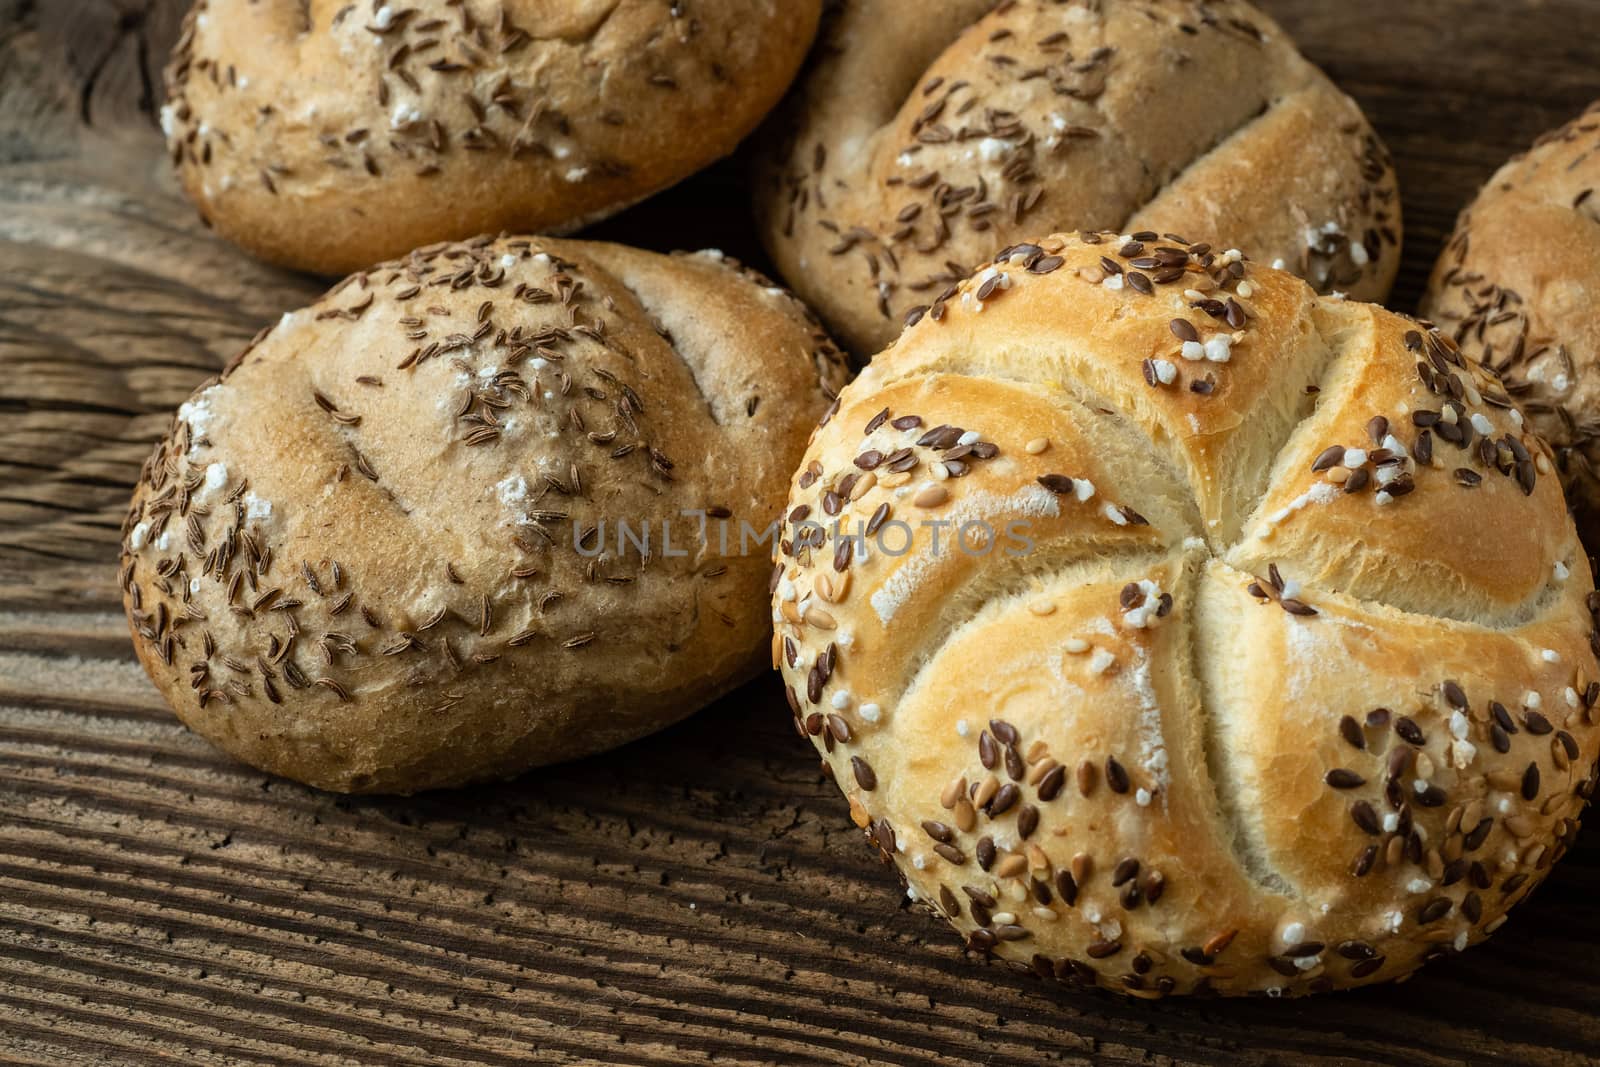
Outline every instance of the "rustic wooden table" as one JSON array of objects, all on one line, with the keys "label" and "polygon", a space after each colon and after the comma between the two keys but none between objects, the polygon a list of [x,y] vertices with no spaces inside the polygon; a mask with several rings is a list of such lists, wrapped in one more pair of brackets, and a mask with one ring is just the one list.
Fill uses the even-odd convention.
[{"label": "rustic wooden table", "polygon": [[[843,801],[793,734],[775,681],[754,684],[682,726],[604,757],[532,773],[509,785],[406,799],[349,799],[314,792],[237,765],[176,725],[132,658],[114,586],[117,528],[140,463],[176,404],[263,324],[321,286],[253,263],[202,230],[173,190],[154,123],[161,64],[180,15],[180,0],[0,0],[0,1062],[34,1064],[175,1062],[317,1064],[598,1062],[615,1063],[1513,1063],[1600,1063],[1600,850],[1593,831],[1492,942],[1405,985],[1298,1002],[1137,1002],[1061,990],[967,958],[941,924],[908,909],[849,823]],[[1359,98],[1396,154],[1405,198],[1407,254],[1394,306],[1410,309],[1452,216],[1501,160],[1600,95],[1600,0],[1267,0],[1312,57]],[[662,248],[713,245],[757,261],[734,164],[723,165],[600,229],[601,235]]]}]

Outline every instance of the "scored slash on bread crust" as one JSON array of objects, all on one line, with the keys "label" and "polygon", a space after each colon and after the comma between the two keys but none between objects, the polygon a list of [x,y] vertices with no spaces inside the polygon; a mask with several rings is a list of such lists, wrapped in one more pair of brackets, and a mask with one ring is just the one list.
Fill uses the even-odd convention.
[{"label": "scored slash on bread crust", "polygon": [[1600,691],[1592,573],[1563,504],[1547,446],[1529,429],[1499,382],[1422,324],[1369,305],[1316,296],[1300,279],[1172,234],[1087,234],[1013,246],[929,308],[844,391],[795,476],[774,579],[774,664],[782,671],[797,730],[814,743],[869,839],[901,872],[911,897],[944,914],[973,948],[1037,973],[1144,996],[1199,992],[1293,995],[1395,978],[1490,935],[1567,848],[1595,782]]},{"label": "scored slash on bread crust", "polygon": [[1278,259],[1319,288],[1375,301],[1386,296],[1398,266],[1402,220],[1390,157],[1355,103],[1298,53],[1283,31],[1256,8],[1235,0],[850,0],[824,28],[814,64],[770,125],[772,143],[759,170],[757,206],[762,237],[782,274],[850,349],[867,356],[894,338],[908,309],[928,302],[997,247],[1032,233],[1085,228],[1204,232],[1269,264]]},{"label": "scored slash on bread crust", "polygon": [[1473,204],[1462,212],[1453,237],[1437,262],[1421,310],[1457,341],[1466,357],[1492,366],[1526,410],[1537,430],[1550,442],[1582,535],[1590,545],[1600,544],[1600,427],[1594,412],[1600,400],[1600,315],[1595,314],[1596,294],[1600,292],[1600,105],[1599,101],[1569,123],[1542,136],[1532,149],[1508,162],[1489,181]]},{"label": "scored slash on bread crust", "polygon": [[700,521],[766,527],[781,507],[784,479],[843,378],[843,359],[796,299],[716,252],[667,257],[614,245],[521,238],[484,239],[424,249],[350,277],[312,306],[284,316],[185,403],[145,466],[125,523],[120,581],[139,659],[182,719],[210,740],[253,765],[329,790],[400,793],[492,778],[618,745],[686,715],[757,670],[764,641],[765,562],[708,527],[702,548]]},{"label": "scored slash on bread crust", "polygon": [[182,184],[206,221],[256,255],[285,265],[327,273],[353,270],[431,242],[491,231],[569,232],[632,204],[729,153],[778,100],[802,61],[816,29],[821,0],[560,0],[198,0],[188,17],[167,70],[162,123]]}]

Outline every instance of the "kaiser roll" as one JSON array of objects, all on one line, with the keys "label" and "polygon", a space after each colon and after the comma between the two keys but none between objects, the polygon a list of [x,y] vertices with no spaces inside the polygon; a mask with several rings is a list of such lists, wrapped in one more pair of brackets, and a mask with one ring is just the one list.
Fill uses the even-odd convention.
[{"label": "kaiser roll", "polygon": [[816,30],[819,0],[310,0],[197,0],[167,69],[163,125],[182,184],[209,224],[250,251],[275,263],[327,273],[350,271],[431,242],[500,229],[553,233],[576,229],[670,185],[731,151],[777,101],[800,65]]},{"label": "kaiser roll", "polygon": [[1582,116],[1540,139],[1533,149],[1503,165],[1459,219],[1455,234],[1437,263],[1423,302],[1423,312],[1459,343],[1464,355],[1493,367],[1551,446],[1581,533],[1592,547],[1600,541],[1600,376],[1600,132],[1599,101]]},{"label": "kaiser roll", "polygon": [[[1300,273],[1323,291],[1341,290],[1365,300],[1385,297],[1397,269],[1401,236],[1400,205],[1389,157],[1356,104],[1299,54],[1280,28],[1258,10],[1238,0],[849,0],[824,31],[818,59],[778,121],[758,193],[761,231],[778,268],[848,346],[863,354],[878,350],[913,317],[999,245],[1035,233],[1084,227],[1201,235]],[[1153,259],[1145,273],[1169,269]]]},{"label": "kaiser roll", "polygon": [[517,238],[435,246],[350,277],[313,306],[285,316],[185,403],[144,468],[124,529],[121,586],[138,656],[182,720],[247,763],[327,789],[403,793],[514,774],[530,766],[603,750],[673,722],[758,671],[766,642],[767,546],[740,556],[741,523],[759,533],[779,512],[784,480],[841,378],[839,355],[792,297],[715,255],[663,256],[612,245]]},{"label": "kaiser roll", "polygon": [[[1011,247],[901,336],[844,393],[794,479],[775,588],[775,649],[797,722],[849,798],[853,819],[905,878],[910,896],[945,915],[973,948],[1042,974],[1144,996],[1197,992],[1295,994],[1394,979],[1489,936],[1562,856],[1593,785],[1599,738],[1591,574],[1544,446],[1495,379],[1461,357],[1449,339],[1374,306],[1319,297],[1299,278],[1204,250],[1091,234]],[[1149,255],[1181,267],[1181,277],[1146,291],[1125,284],[1133,261]]]}]

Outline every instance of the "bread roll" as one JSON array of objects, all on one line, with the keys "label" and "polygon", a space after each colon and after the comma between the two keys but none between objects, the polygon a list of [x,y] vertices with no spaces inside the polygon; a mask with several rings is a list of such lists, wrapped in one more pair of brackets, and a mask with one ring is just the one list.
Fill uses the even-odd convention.
[{"label": "bread roll", "polygon": [[1600,368],[1600,315],[1595,310],[1600,284],[1600,134],[1600,101],[1583,115],[1545,136],[1528,152],[1503,165],[1459,219],[1454,236],[1436,264],[1421,310],[1457,341],[1468,358],[1490,364],[1530,416],[1536,430],[1550,442],[1582,535],[1592,547],[1600,541]]},{"label": "bread roll", "polygon": [[[775,650],[800,732],[814,741],[870,840],[900,869],[911,897],[946,915],[974,948],[1036,972],[1143,996],[1201,992],[1288,995],[1393,979],[1490,935],[1566,850],[1593,785],[1599,740],[1592,579],[1542,441],[1527,429],[1499,382],[1462,359],[1448,339],[1371,305],[1318,297],[1296,277],[1207,251],[1095,234],[1012,247],[902,335],[844,393],[794,479],[774,590]],[[1133,261],[1153,255],[1181,269],[1181,280],[1135,288]]]},{"label": "bread roll", "polygon": [[818,60],[772,126],[778,139],[761,173],[758,204],[762,235],[780,271],[848,346],[861,354],[875,352],[895,336],[907,314],[925,306],[1003,243],[1054,229],[1103,228],[1200,236],[1296,271],[1321,288],[1377,301],[1387,294],[1397,269],[1401,236],[1400,202],[1387,152],[1355,104],[1298,53],[1281,29],[1255,8],[1237,0],[1199,5],[1171,0],[850,0],[824,30]]},{"label": "bread roll", "polygon": [[489,238],[425,249],[349,278],[311,307],[286,315],[184,404],[145,467],[124,527],[122,588],[139,658],[182,720],[214,743],[255,766],[329,790],[402,793],[512,775],[531,766],[603,750],[672,723],[759,670],[766,640],[767,544],[740,556],[740,523],[759,531],[780,513],[784,480],[841,378],[839,355],[791,296],[715,254],[667,257],[609,244]]},{"label": "bread roll", "polygon": [[574,230],[667,187],[731,151],[781,97],[814,37],[821,0],[308,0],[196,0],[168,68],[162,122],[181,182],[206,221],[256,255],[292,267],[332,274],[357,269],[428,243],[502,229],[548,233]]}]

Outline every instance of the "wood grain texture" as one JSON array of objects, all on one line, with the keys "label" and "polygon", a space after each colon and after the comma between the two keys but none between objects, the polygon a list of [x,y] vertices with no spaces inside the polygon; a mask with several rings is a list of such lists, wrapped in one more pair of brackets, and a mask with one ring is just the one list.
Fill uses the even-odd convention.
[{"label": "wood grain texture", "polygon": [[[689,1063],[1590,1064],[1600,1062],[1599,851],[1592,828],[1539,894],[1486,945],[1400,986],[1297,1002],[1134,1002],[1061,990],[964,957],[943,924],[909,909],[848,822],[842,800],[792,733],[776,682],[758,682],[680,727],[607,756],[531,774],[512,784],[402,800],[333,798],[237,766],[175,723],[133,660],[114,590],[117,527],[138,467],[177,403],[263,324],[318,292],[322,283],[253,264],[206,233],[173,191],[152,117],[162,60],[182,12],[179,0],[0,0],[0,1063],[358,1064]],[[1595,0],[1268,0],[1266,5],[1366,108],[1397,157],[1406,210],[1407,251],[1394,307],[1411,309],[1453,215],[1505,157],[1600,94]],[[721,165],[594,232],[658,248],[712,244],[757,263],[737,162]]]}]

